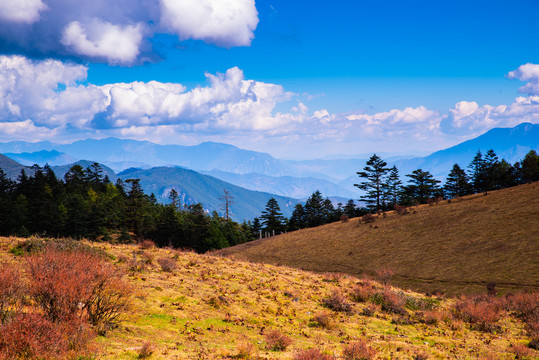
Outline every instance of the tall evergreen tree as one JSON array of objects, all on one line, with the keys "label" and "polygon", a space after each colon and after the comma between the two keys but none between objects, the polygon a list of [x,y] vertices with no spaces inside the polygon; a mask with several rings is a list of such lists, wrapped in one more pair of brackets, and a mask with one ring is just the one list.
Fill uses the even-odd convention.
[{"label": "tall evergreen tree", "polygon": [[303,205],[299,203],[295,205],[295,206],[291,216],[288,222],[288,226],[287,230],[289,231],[293,231],[301,229],[306,227],[305,212]]},{"label": "tall evergreen tree", "polygon": [[265,208],[260,217],[263,230],[272,233],[278,234],[284,230],[284,218],[281,212],[280,206],[279,206],[277,201],[273,197],[268,200]]},{"label": "tall evergreen tree", "polygon": [[440,194],[440,189],[438,185],[440,181],[435,179],[431,173],[427,171],[423,171],[422,169],[416,169],[410,174],[405,175],[410,178],[406,187],[405,185],[405,193],[413,199],[421,203],[425,203],[427,199],[432,198]]},{"label": "tall evergreen tree", "polygon": [[349,199],[345,205],[343,209],[345,215],[346,215],[350,218],[356,217],[357,215],[357,210],[356,205],[353,199]]},{"label": "tall evergreen tree", "polygon": [[520,163],[522,177],[522,181],[530,183],[534,181],[539,181],[539,156],[535,150],[530,150],[523,159]]},{"label": "tall evergreen tree", "polygon": [[464,170],[457,164],[454,164],[453,167],[448,176],[445,183],[444,188],[445,193],[451,198],[467,195],[471,192],[471,186],[468,181],[468,176]]},{"label": "tall evergreen tree", "polygon": [[399,172],[395,164],[389,171],[387,178],[387,180],[383,185],[384,192],[383,197],[383,201],[386,209],[392,209],[399,201],[399,194],[401,193],[402,183],[399,176]]},{"label": "tall evergreen tree", "polygon": [[470,172],[470,177],[473,190],[477,193],[482,192],[487,192],[486,167],[485,162],[483,158],[482,154],[480,150],[478,150],[468,167]]},{"label": "tall evergreen tree", "polygon": [[326,221],[328,214],[327,204],[324,204],[324,200],[320,191],[316,190],[307,200],[304,207],[305,220],[307,227],[315,227],[324,224]]},{"label": "tall evergreen tree", "polygon": [[387,163],[374,153],[367,162],[366,165],[363,169],[364,170],[356,173],[361,178],[366,180],[354,185],[360,189],[366,191],[365,195],[360,198],[367,203],[368,207],[372,209],[377,210],[382,208],[382,201],[384,190],[385,178],[389,170],[387,167]]}]

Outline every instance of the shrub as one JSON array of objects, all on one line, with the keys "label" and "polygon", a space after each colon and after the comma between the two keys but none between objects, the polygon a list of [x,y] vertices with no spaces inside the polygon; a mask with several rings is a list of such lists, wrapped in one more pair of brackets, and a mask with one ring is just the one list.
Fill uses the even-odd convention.
[{"label": "shrub", "polygon": [[246,359],[252,359],[256,356],[257,350],[256,346],[253,344],[249,342],[241,342],[237,347],[237,353],[235,357],[235,358]]},{"label": "shrub", "polygon": [[49,319],[54,322],[67,320],[84,315],[91,324],[99,327],[108,326],[116,323],[129,305],[130,289],[122,278],[122,274],[111,264],[91,253],[80,251],[63,252],[51,247],[46,249],[43,253],[30,256],[27,262],[27,273],[29,277],[29,288],[28,292]]},{"label": "shrub", "polygon": [[380,281],[384,286],[388,286],[394,274],[394,271],[388,268],[383,268],[378,270],[377,269],[376,273]]},{"label": "shrub", "polygon": [[155,248],[156,246],[155,242],[151,240],[145,239],[139,243],[140,248],[143,249],[148,249]]},{"label": "shrub", "polygon": [[375,221],[376,219],[376,218],[373,214],[369,213],[367,213],[361,217],[361,220],[365,223],[371,223]]},{"label": "shrub", "polygon": [[285,351],[288,346],[292,344],[292,340],[286,335],[276,330],[273,330],[268,332],[265,336],[266,343],[269,350],[278,351]]},{"label": "shrub", "polygon": [[342,356],[343,360],[369,360],[374,358],[376,354],[376,350],[368,346],[366,342],[364,340],[356,342],[349,344],[343,349]]},{"label": "shrub", "polygon": [[338,290],[334,290],[328,298],[322,300],[323,305],[332,310],[340,312],[351,313],[353,312],[352,303],[348,302],[345,296]]},{"label": "shrub", "polygon": [[420,321],[426,324],[432,325],[436,325],[442,321],[444,317],[444,314],[438,311],[434,311],[430,310],[420,314]]},{"label": "shrub", "polygon": [[173,272],[177,267],[177,263],[174,259],[168,258],[159,258],[157,261],[163,271],[168,272]]},{"label": "shrub", "polygon": [[345,215],[341,215],[343,216],[340,216],[340,221],[343,223],[347,223],[349,220],[349,216]]},{"label": "shrub", "polygon": [[372,302],[381,306],[381,310],[386,312],[403,315],[407,314],[405,307],[405,301],[404,297],[400,294],[395,292],[388,289],[386,289],[380,293],[376,293],[371,299]]},{"label": "shrub", "polygon": [[514,311],[518,317],[522,319],[527,322],[535,318],[539,317],[539,292],[534,292],[530,293],[520,292],[510,298],[509,305],[510,309]]},{"label": "shrub", "polygon": [[481,297],[476,297],[474,298],[466,298],[459,301],[455,304],[452,310],[454,316],[459,319],[471,324],[474,329],[487,332],[491,332],[496,328],[496,324],[501,316],[501,307],[495,298]]},{"label": "shrub", "polygon": [[520,344],[515,344],[517,345],[512,345],[511,350],[511,352],[515,355],[515,359],[533,359],[534,357],[534,351],[525,346]]},{"label": "shrub", "polygon": [[332,314],[327,312],[323,312],[315,315],[312,320],[315,325],[326,329],[331,329],[335,327],[335,322],[334,322]]},{"label": "shrub", "polygon": [[18,267],[2,263],[0,266],[0,324],[4,324],[8,320],[15,314],[17,309],[20,304],[20,301],[24,291],[23,286],[22,278],[20,273]]},{"label": "shrub", "polygon": [[21,314],[14,318],[10,323],[0,326],[0,359],[58,359],[67,357],[72,358],[85,353],[89,342],[93,338],[93,333],[82,323],[73,320],[54,323],[47,318],[41,315],[29,313],[30,314]]},{"label": "shrub", "polygon": [[144,342],[142,347],[140,348],[138,356],[139,359],[146,359],[150,357],[153,353],[154,351],[154,347],[151,343],[146,341],[147,342]]},{"label": "shrub", "polygon": [[310,349],[306,350],[301,350],[294,354],[293,360],[331,360],[335,359],[335,357],[327,354],[325,354],[316,349]]},{"label": "shrub", "polygon": [[376,289],[372,286],[368,284],[364,283],[360,283],[358,284],[352,288],[350,295],[352,299],[353,300],[357,302],[365,302],[371,298],[376,292]]},{"label": "shrub", "polygon": [[369,304],[367,304],[367,306],[362,310],[361,314],[364,316],[373,316],[376,312],[380,310],[380,306],[372,303]]},{"label": "shrub", "polygon": [[404,206],[396,204],[394,207],[395,212],[399,215],[403,215],[408,214],[408,209]]}]

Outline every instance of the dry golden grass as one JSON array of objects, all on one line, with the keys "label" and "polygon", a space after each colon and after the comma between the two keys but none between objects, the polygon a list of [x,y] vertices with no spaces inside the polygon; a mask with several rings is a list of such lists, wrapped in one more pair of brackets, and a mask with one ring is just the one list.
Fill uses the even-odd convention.
[{"label": "dry golden grass", "polygon": [[235,259],[282,265],[318,272],[341,272],[359,276],[366,274],[375,276],[379,270],[390,269],[394,272],[392,283],[401,287],[427,292],[443,292],[448,294],[485,292],[487,283],[496,283],[497,290],[502,292],[539,288],[539,182],[488,193],[487,197],[479,194],[437,204],[432,206],[424,205],[414,207],[409,214],[400,216],[393,211],[387,213],[387,217],[379,216],[375,222],[370,224],[360,223],[358,219],[352,219],[347,223],[334,223],[316,228],[306,229],[225,249],[219,253]]},{"label": "dry golden grass", "polygon": [[[349,344],[365,340],[376,352],[376,359],[412,359],[419,354],[427,354],[429,359],[457,358],[462,359],[514,359],[514,347],[521,348],[530,341],[523,322],[505,312],[497,325],[500,331],[488,333],[473,330],[466,324],[447,315],[454,300],[430,298],[406,291],[408,297],[440,302],[437,316],[419,311],[406,310],[406,316],[382,312],[380,307],[369,303],[356,303],[349,298],[353,288],[359,283],[374,290],[383,291],[381,284],[341,274],[317,274],[286,267],[239,261],[224,257],[153,248],[143,250],[133,245],[119,245],[88,243],[114,255],[116,265],[128,271],[128,280],[135,289],[132,309],[120,327],[97,339],[98,359],[136,359],[147,354],[150,359],[291,359],[298,351],[313,348],[339,357]],[[170,272],[163,271],[156,261],[134,271],[129,270],[132,261],[150,258],[175,258],[178,267]],[[285,351],[269,351],[265,335],[276,330],[293,340]],[[9,251],[20,239],[0,237],[0,261],[8,260],[12,263],[24,262],[24,256],[14,256]],[[352,305],[352,312],[331,311],[322,304],[334,293],[341,293]],[[325,326],[319,317],[322,313],[332,317],[331,326]],[[436,324],[428,324],[421,319],[436,317]],[[538,353],[529,349],[530,359]]]}]

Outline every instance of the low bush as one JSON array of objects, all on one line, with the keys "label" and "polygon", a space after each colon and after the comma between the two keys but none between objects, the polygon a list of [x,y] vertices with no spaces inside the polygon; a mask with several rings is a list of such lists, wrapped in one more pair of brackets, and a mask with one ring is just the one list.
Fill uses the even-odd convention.
[{"label": "low bush", "polygon": [[400,294],[389,289],[386,289],[383,291],[375,294],[371,299],[372,302],[381,306],[381,310],[386,312],[403,315],[407,314],[405,307],[405,300],[404,296]]},{"label": "low bush", "polygon": [[330,296],[322,300],[323,305],[332,310],[340,312],[351,313],[353,312],[353,308],[351,303],[347,299],[340,291],[334,290],[330,295]]},{"label": "low bush", "polygon": [[142,347],[140,348],[138,356],[139,359],[146,359],[150,357],[153,353],[154,351],[154,347],[151,343],[146,341],[147,342],[144,342]]},{"label": "low bush", "polygon": [[495,298],[482,296],[480,297],[464,298],[459,301],[453,306],[452,311],[453,315],[458,319],[462,320],[470,324],[472,328],[480,331],[491,332],[497,329],[497,323],[501,316],[501,307],[499,302]]},{"label": "low bush", "polygon": [[155,248],[156,246],[155,242],[151,240],[145,239],[140,242],[139,245],[141,249],[148,249]]},{"label": "low bush", "polygon": [[376,291],[375,287],[367,283],[360,283],[355,286],[351,289],[350,295],[351,299],[357,302],[365,302],[369,300],[376,292]]},{"label": "low bush", "polygon": [[285,351],[288,346],[292,344],[292,340],[286,335],[277,330],[272,330],[265,334],[265,338],[268,350],[279,351]]},{"label": "low bush", "polygon": [[377,269],[376,273],[380,281],[384,286],[388,286],[394,274],[394,271],[388,268],[383,268],[378,270]]},{"label": "low bush", "polygon": [[399,205],[398,204],[394,206],[394,208],[395,212],[399,215],[403,215],[408,214],[408,210],[405,206]]},{"label": "low bush", "polygon": [[375,221],[376,221],[376,217],[372,214],[371,213],[367,213],[361,217],[361,220],[365,223],[371,223]]},{"label": "low bush", "polygon": [[168,272],[172,272],[177,268],[177,264],[176,260],[169,258],[158,258],[157,261],[163,271]]},{"label": "low bush", "polygon": [[17,267],[3,263],[0,266],[0,324],[6,323],[17,311],[21,303],[21,299],[24,292],[24,287],[23,280],[18,267]]},{"label": "low bush", "polygon": [[241,342],[237,347],[237,353],[234,358],[245,359],[251,359],[255,358],[258,351],[255,345],[250,342]]},{"label": "low bush", "polygon": [[19,315],[10,322],[0,326],[0,359],[50,359],[73,358],[86,354],[89,342],[94,336],[92,331],[82,323],[75,320],[65,321],[53,323],[50,319],[38,314],[29,313]]},{"label": "low bush", "polygon": [[352,343],[345,346],[342,353],[342,358],[345,360],[369,360],[374,358],[376,354],[376,350],[367,345],[367,344],[364,340]]},{"label": "low bush", "polygon": [[332,314],[327,312],[322,312],[317,314],[313,317],[312,321],[315,326],[320,327],[327,329],[332,329],[335,327],[335,323]]},{"label": "low bush", "polygon": [[307,350],[301,350],[294,354],[293,360],[334,360],[335,358],[336,357],[326,354],[325,354],[320,351],[316,349],[309,349]]}]

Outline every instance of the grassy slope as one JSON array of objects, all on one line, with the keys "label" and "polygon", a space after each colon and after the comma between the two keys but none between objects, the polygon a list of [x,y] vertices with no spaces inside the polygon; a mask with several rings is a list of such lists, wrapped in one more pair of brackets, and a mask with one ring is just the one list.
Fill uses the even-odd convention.
[{"label": "grassy slope", "polygon": [[[154,259],[144,272],[129,273],[128,279],[135,289],[132,311],[119,328],[97,339],[98,359],[136,359],[142,343],[149,341],[154,347],[153,359],[225,359],[236,358],[240,348],[249,342],[254,348],[254,359],[290,359],[297,350],[314,347],[339,356],[345,344],[363,338],[378,351],[377,359],[411,359],[417,354],[423,352],[431,359],[457,358],[462,359],[514,359],[511,348],[515,344],[525,344],[528,340],[522,322],[506,316],[499,323],[501,331],[492,334],[469,330],[468,326],[458,321],[442,322],[435,326],[418,323],[410,325],[397,325],[391,322],[396,316],[377,311],[373,317],[359,315],[366,304],[354,303],[355,314],[331,313],[337,325],[332,329],[309,326],[314,315],[323,312],[330,312],[321,305],[321,301],[336,288],[345,293],[359,280],[346,276],[320,275],[284,267],[236,261],[227,258],[161,249],[143,250],[146,255],[157,259],[161,257],[177,258],[178,269],[171,273],[162,272]],[[293,344],[284,352],[267,350],[263,333],[273,329],[279,330],[292,338]],[[142,252],[138,247],[126,245],[95,244],[119,258]],[[13,262],[24,261],[24,257],[15,257],[8,251],[19,239],[0,237],[0,261]],[[441,300],[442,311],[452,304],[452,300]],[[127,270],[127,263],[116,260],[117,264]],[[414,319],[420,314],[409,312]],[[408,293],[409,297],[421,295]]]},{"label": "grassy slope", "polygon": [[486,196],[472,195],[449,203],[445,201],[433,206],[424,205],[414,208],[415,212],[402,216],[389,212],[387,218],[380,217],[374,224],[360,224],[356,218],[347,223],[335,223],[316,228],[302,230],[225,249],[221,253],[237,259],[283,265],[320,272],[332,271],[349,273],[353,275],[374,274],[377,269],[389,268],[395,272],[394,282],[399,286],[422,291],[440,291],[448,293],[471,292],[484,292],[486,283],[495,282],[499,290],[510,291],[516,289],[539,288],[539,182],[490,193]]}]

